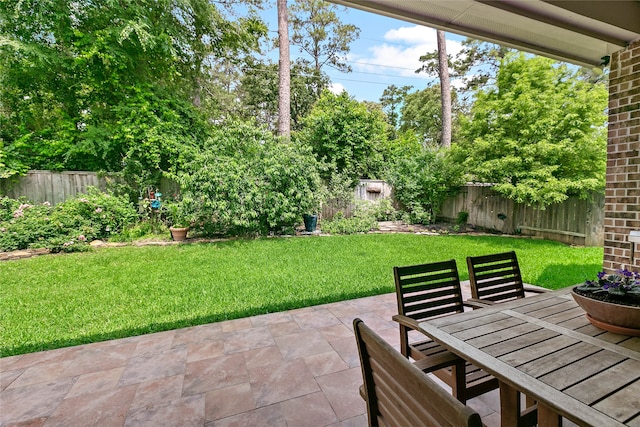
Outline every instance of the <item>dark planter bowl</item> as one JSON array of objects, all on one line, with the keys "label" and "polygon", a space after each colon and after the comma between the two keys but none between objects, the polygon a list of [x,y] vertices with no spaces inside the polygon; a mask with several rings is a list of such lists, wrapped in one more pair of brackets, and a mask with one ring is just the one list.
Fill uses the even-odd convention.
[{"label": "dark planter bowl", "polygon": [[304,214],[303,217],[306,232],[314,232],[316,228],[318,217],[318,215],[312,214]]},{"label": "dark planter bowl", "polygon": [[575,293],[575,288],[570,292],[576,302],[587,314],[588,320],[595,326],[601,329],[625,335],[640,336],[640,307],[622,305],[602,301]]}]

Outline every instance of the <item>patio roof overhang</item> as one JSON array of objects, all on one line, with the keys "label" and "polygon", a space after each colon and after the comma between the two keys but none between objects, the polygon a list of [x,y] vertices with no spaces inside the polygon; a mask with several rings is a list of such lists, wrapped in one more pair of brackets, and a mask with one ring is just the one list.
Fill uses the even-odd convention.
[{"label": "patio roof overhang", "polygon": [[587,67],[597,67],[606,62],[609,55],[624,48],[630,43],[640,39],[640,0],[619,1],[615,0],[588,1],[518,0],[501,1],[483,0],[327,0],[333,3],[355,8],[462,35],[491,42]]}]

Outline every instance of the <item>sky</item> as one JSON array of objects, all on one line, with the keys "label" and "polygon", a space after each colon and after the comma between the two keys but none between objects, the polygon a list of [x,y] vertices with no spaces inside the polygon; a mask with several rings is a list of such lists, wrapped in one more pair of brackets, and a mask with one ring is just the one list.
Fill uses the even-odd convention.
[{"label": "sky", "polygon": [[[360,37],[352,44],[347,63],[352,67],[352,73],[342,73],[328,67],[322,68],[330,77],[334,93],[345,90],[358,101],[368,101],[379,102],[382,93],[389,85],[403,86],[408,85],[417,90],[424,89],[432,78],[423,73],[418,74],[414,72],[423,65],[419,60],[420,56],[437,49],[436,30],[404,21],[397,20],[351,8],[347,8],[345,13],[340,12],[340,18],[343,24],[353,24],[360,28]],[[277,13],[275,5],[262,11],[261,15],[268,25],[271,36],[277,36]],[[453,57],[460,50],[463,37],[447,33],[447,53]],[[291,61],[302,55],[293,44],[290,49]],[[269,55],[277,60],[278,51],[274,49]]]}]

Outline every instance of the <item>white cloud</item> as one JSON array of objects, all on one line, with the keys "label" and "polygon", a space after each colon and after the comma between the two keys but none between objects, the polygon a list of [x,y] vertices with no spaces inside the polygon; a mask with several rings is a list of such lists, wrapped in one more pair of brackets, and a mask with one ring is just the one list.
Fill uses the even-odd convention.
[{"label": "white cloud", "polygon": [[436,43],[436,30],[434,29],[422,26],[415,26],[411,27],[401,27],[397,29],[388,30],[384,37],[386,40],[391,41],[417,45],[431,42],[435,47]]},{"label": "white cloud", "polygon": [[[354,67],[355,71],[373,72],[388,75],[397,75],[425,79],[430,78],[423,74],[416,74],[415,71],[423,65],[419,60],[420,56],[437,49],[436,30],[421,26],[412,27],[402,27],[390,30],[384,34],[384,39],[390,43],[379,44],[369,47],[369,55],[359,55],[351,59],[355,62]],[[447,54],[454,56],[461,48],[460,42],[447,40]]]},{"label": "white cloud", "polygon": [[338,95],[342,93],[342,92],[346,90],[344,86],[345,85],[343,85],[339,83],[331,83],[329,87],[329,90],[334,94]]}]

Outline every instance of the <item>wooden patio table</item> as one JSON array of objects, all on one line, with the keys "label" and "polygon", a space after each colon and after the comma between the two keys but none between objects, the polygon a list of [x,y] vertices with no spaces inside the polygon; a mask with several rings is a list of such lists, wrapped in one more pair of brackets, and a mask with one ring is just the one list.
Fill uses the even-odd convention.
[{"label": "wooden patio table", "polygon": [[560,426],[558,414],[582,426],[640,426],[640,337],[628,337],[600,330],[589,323],[584,312],[571,297],[569,287],[559,291],[542,294],[467,312],[438,318],[420,323],[420,331],[460,356],[494,375],[500,383],[501,424],[505,427],[518,426],[520,391],[538,402],[538,426]]}]

